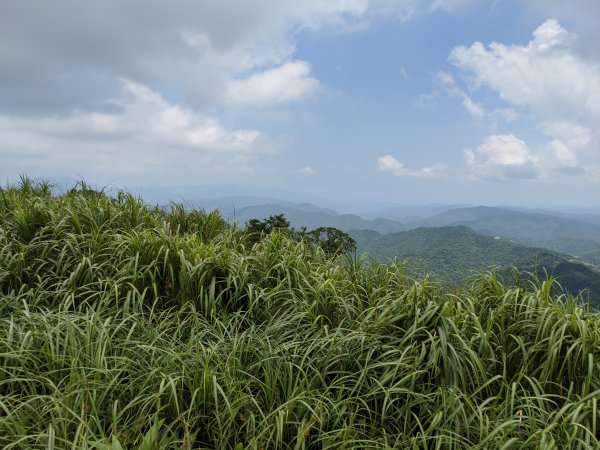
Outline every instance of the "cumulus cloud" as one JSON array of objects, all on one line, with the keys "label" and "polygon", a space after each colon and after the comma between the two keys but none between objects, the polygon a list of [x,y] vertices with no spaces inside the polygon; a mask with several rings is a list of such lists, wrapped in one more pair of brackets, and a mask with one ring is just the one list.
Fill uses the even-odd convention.
[{"label": "cumulus cloud", "polygon": [[110,101],[118,112],[79,112],[66,116],[42,117],[11,117],[0,114],[0,141],[6,143],[0,150],[4,170],[8,174],[23,171],[50,170],[55,174],[72,174],[74,170],[83,174],[108,174],[115,176],[142,171],[150,177],[169,170],[183,179],[189,179],[221,170],[244,172],[255,170],[258,157],[274,151],[274,143],[260,131],[251,129],[229,129],[215,117],[204,115],[171,103],[146,86],[123,79],[121,95]]},{"label": "cumulus cloud", "polygon": [[468,149],[464,151],[464,158],[469,168],[470,174],[476,178],[502,180],[525,179],[532,179],[540,176],[540,171],[537,165],[537,158],[530,150],[524,141],[510,134],[506,135],[490,135],[485,138],[480,146],[474,151]]},{"label": "cumulus cloud", "polygon": [[[265,76],[269,71],[306,70],[299,65],[285,66],[292,62],[298,34],[303,30],[328,27],[343,31],[364,28],[379,17],[407,20],[415,15],[438,9],[453,10],[464,6],[465,0],[440,1],[402,0],[351,0],[335,1],[307,0],[288,2],[277,0],[242,1],[236,0],[205,1],[179,0],[176,5],[158,0],[143,0],[88,2],[73,0],[56,0],[37,4],[33,11],[27,2],[17,1],[2,2],[0,9],[0,110],[23,114],[38,113],[44,109],[54,112],[67,113],[76,108],[94,110],[104,107],[107,98],[115,95],[120,88],[118,78],[126,78],[147,85],[160,92],[168,91],[195,108],[211,107],[231,99],[218,94],[229,89],[235,90],[236,82],[250,82],[255,74]],[[304,84],[314,85],[314,79],[302,75]]]},{"label": "cumulus cloud", "polygon": [[587,172],[585,168],[579,165],[577,156],[574,150],[561,140],[559,139],[553,139],[547,146],[550,155],[549,164],[553,171],[559,174],[572,175],[581,175]]},{"label": "cumulus cloud", "polygon": [[415,177],[432,177],[443,176],[445,173],[445,169],[439,165],[430,167],[426,167],[416,170],[409,170],[399,161],[391,155],[386,155],[378,158],[377,163],[378,170],[381,172],[389,172],[400,177],[406,176]]},{"label": "cumulus cloud", "polygon": [[564,167],[573,167],[577,165],[577,159],[575,153],[566,146],[562,141],[556,139],[551,141],[549,145],[554,155],[556,160]]},{"label": "cumulus cloud", "polygon": [[[461,99],[461,104],[477,124],[487,124],[494,130],[497,128],[499,119],[508,122],[515,119],[517,115],[515,111],[509,108],[495,109],[491,111],[487,111],[483,105],[475,100],[463,89],[459,87],[457,82],[453,75],[447,72],[440,71],[436,73],[434,79],[450,97]],[[416,102],[417,106],[427,105],[427,100],[435,99],[439,92],[432,92],[434,93],[421,95]]]},{"label": "cumulus cloud", "polygon": [[390,172],[398,176],[405,176],[408,172],[404,165],[392,156],[390,155],[384,155],[386,156],[379,157],[377,161],[378,165],[378,170],[382,172]]},{"label": "cumulus cloud", "polygon": [[584,60],[571,50],[572,36],[555,20],[550,19],[539,26],[533,33],[534,38],[526,45],[506,45],[499,43],[493,43],[487,48],[479,41],[468,47],[460,46],[453,49],[450,55],[450,61],[464,72],[473,87],[484,85],[498,92],[501,98],[512,104],[530,108],[536,114],[543,118],[572,117],[584,118],[600,115],[600,65]]},{"label": "cumulus cloud", "polygon": [[554,17],[570,25],[578,37],[577,41],[573,44],[578,52],[583,55],[594,58],[600,57],[600,48],[597,44],[600,40],[600,27],[598,27],[598,17],[600,17],[600,3],[596,0],[572,0],[567,2],[563,0],[520,0],[521,5],[525,8],[527,16],[537,16],[543,19],[550,17]]},{"label": "cumulus cloud", "polygon": [[1,172],[32,171],[39,166],[43,173],[104,172],[112,174],[139,171],[142,159],[148,173],[159,173],[159,168],[177,168],[183,173],[216,169],[252,170],[263,149],[272,149],[275,144],[260,130],[227,126],[216,116],[231,107],[247,108],[277,106],[311,97],[321,89],[321,83],[311,72],[310,64],[295,57],[297,38],[302,31],[329,28],[337,33],[363,29],[381,17],[403,20],[438,9],[454,9],[447,2],[411,0],[348,0],[338,1],[304,0],[290,3],[277,0],[199,2],[195,0],[179,0],[176,5],[156,0],[84,2],[76,0],[56,0],[37,4],[34,9],[23,1],[1,2],[0,9],[0,139]]},{"label": "cumulus cloud", "polygon": [[570,147],[585,147],[591,142],[592,131],[588,128],[574,122],[564,121],[557,122],[545,122],[540,125],[544,133],[549,136],[554,136],[566,142]]},{"label": "cumulus cloud", "polygon": [[300,100],[312,95],[321,87],[318,80],[310,76],[311,66],[305,61],[291,61],[275,68],[256,73],[246,79],[232,81],[227,87],[226,94],[227,102],[233,105],[244,106],[258,106],[273,105]]},{"label": "cumulus cloud", "polygon": [[[546,153],[541,156],[541,165],[564,174],[585,174],[578,160],[581,155],[587,156],[588,164],[599,156],[593,150],[598,147],[600,136],[594,125],[600,121],[600,65],[592,60],[586,59],[577,52],[575,46],[578,40],[554,19],[548,19],[534,30],[532,40],[524,45],[510,45],[494,42],[487,47],[478,41],[469,47],[461,46],[454,48],[451,52],[449,60],[460,70],[463,77],[469,84],[472,92],[476,92],[479,87],[485,86],[497,92],[500,98],[508,103],[512,108],[496,110],[498,117],[517,117],[513,108],[520,108],[532,113],[539,127],[549,140],[543,149]],[[473,109],[472,116],[477,117],[478,109],[469,104],[468,98],[462,97],[465,108]],[[449,91],[462,92],[453,81],[444,83]]]},{"label": "cumulus cloud", "polygon": [[[339,1],[304,0],[296,2],[282,2],[278,0],[199,2],[195,0],[180,0],[176,5],[156,0],[84,2],[73,0],[57,0],[38,4],[33,11],[27,3],[17,1],[3,2],[0,11],[0,112],[39,113],[44,109],[53,113],[70,113],[74,108],[92,110],[107,107],[105,100],[120,90],[119,78],[126,78],[147,85],[160,92],[167,90],[195,108],[211,107],[232,99],[219,94],[244,83],[254,86],[267,76],[285,76],[284,72],[300,72],[290,79],[296,91],[313,89],[316,81],[305,73],[307,66],[292,61],[298,33],[303,30],[327,27],[345,30],[370,22],[379,16],[407,19],[423,9],[417,0],[349,0]],[[265,101],[265,95],[257,95],[259,103]]]}]

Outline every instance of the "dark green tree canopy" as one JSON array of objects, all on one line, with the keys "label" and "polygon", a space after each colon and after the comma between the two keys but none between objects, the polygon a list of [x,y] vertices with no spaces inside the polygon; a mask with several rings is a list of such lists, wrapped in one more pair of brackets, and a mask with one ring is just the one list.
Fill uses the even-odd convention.
[{"label": "dark green tree canopy", "polygon": [[308,232],[308,234],[315,244],[321,247],[328,255],[336,255],[350,253],[355,251],[357,246],[355,240],[348,234],[334,227],[320,227],[312,231]]},{"label": "dark green tree canopy", "polygon": [[263,220],[253,219],[249,220],[246,224],[245,229],[249,243],[253,245],[260,241],[263,236],[267,235],[276,230],[280,230],[290,231],[290,223],[282,213],[277,215],[272,215]]},{"label": "dark green tree canopy", "polygon": [[282,214],[268,216],[265,220],[252,219],[247,222],[245,229],[247,236],[248,242],[253,245],[260,241],[261,238],[276,230],[287,232],[291,238],[298,240],[304,240],[323,249],[326,254],[333,256],[349,253],[356,250],[356,243],[352,237],[346,233],[334,227],[320,227],[311,231],[307,231],[306,227],[301,227],[300,230],[296,230],[290,226],[290,222]]}]

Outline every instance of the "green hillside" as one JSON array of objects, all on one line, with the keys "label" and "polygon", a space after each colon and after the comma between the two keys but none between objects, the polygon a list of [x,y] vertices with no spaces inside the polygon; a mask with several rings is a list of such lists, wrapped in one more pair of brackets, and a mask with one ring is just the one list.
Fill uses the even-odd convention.
[{"label": "green hillside", "polygon": [[544,269],[557,277],[564,288],[571,292],[576,293],[583,289],[588,289],[591,301],[600,306],[600,273],[582,264],[570,261],[567,256],[543,249],[529,247],[501,238],[480,234],[464,226],[451,227],[421,228],[408,231],[377,236],[364,230],[349,233],[359,242],[359,249],[381,260],[397,259],[406,260],[411,273],[432,273],[443,279],[458,284],[484,269],[494,265],[500,268],[516,267],[523,272],[536,272],[542,277]]},{"label": "green hillside", "polygon": [[526,245],[545,248],[555,251],[572,255],[596,264],[600,264],[600,225],[577,220],[557,217],[552,215],[519,211],[488,207],[452,209],[437,216],[410,224],[409,227],[435,227],[464,225],[476,231],[493,236],[499,236],[517,241]]},{"label": "green hillside", "polygon": [[[401,264],[378,264],[329,254],[306,240],[293,240],[286,232],[274,231],[256,240],[215,212],[189,211],[177,204],[167,209],[151,207],[124,191],[112,198],[83,186],[54,197],[48,185],[24,179],[21,186],[0,189],[0,449],[176,450],[209,449],[599,449],[600,445],[600,316],[568,295],[555,295],[552,282],[509,287],[487,274],[450,293],[423,275],[412,278]],[[448,230],[469,237],[468,229]]]}]

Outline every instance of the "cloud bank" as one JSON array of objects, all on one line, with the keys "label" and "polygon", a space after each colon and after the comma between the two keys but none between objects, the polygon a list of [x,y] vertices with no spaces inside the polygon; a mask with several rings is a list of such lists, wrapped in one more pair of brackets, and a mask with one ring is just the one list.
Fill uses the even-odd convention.
[{"label": "cloud bank", "polygon": [[23,171],[42,173],[46,171],[59,175],[70,175],[73,163],[86,175],[104,175],[114,177],[139,174],[149,179],[169,170],[176,172],[181,182],[184,178],[189,181],[216,171],[241,172],[253,171],[259,158],[275,151],[275,144],[269,137],[255,129],[229,129],[216,118],[170,103],[159,94],[145,86],[128,80],[121,80],[121,94],[111,102],[117,112],[76,112],[70,115],[51,117],[18,117],[0,116],[0,142],[11,143],[0,148],[0,157],[10,165],[20,166]]},{"label": "cloud bank", "polygon": [[493,135],[487,136],[475,151],[468,149],[464,151],[464,159],[469,169],[470,175],[476,178],[495,180],[533,179],[540,176],[540,171],[537,165],[537,158],[532,153],[524,141],[510,134],[506,135]]},{"label": "cloud bank", "polygon": [[[582,156],[586,164],[598,163],[600,136],[597,125],[600,121],[600,64],[584,57],[576,50],[577,37],[568,32],[557,20],[549,19],[534,30],[532,40],[525,45],[510,45],[494,42],[487,47],[478,41],[468,47],[463,46],[455,47],[450,54],[449,61],[459,69],[463,79],[468,83],[470,91],[477,92],[482,86],[491,89],[512,108],[520,109],[533,117],[539,130],[550,140],[537,151],[540,155],[539,162],[535,164],[533,157],[525,156],[531,153],[512,138],[493,136],[488,137],[476,152],[467,153],[468,166],[477,173],[491,175],[487,169],[496,166],[501,169],[502,178],[512,178],[506,171],[502,162],[510,155],[509,159],[520,157],[514,176],[528,178],[543,171],[547,174],[586,174],[579,160]],[[447,82],[448,89],[461,99],[464,106],[475,117],[481,116],[483,108],[452,83]],[[495,148],[499,152],[497,158],[492,157]]]}]

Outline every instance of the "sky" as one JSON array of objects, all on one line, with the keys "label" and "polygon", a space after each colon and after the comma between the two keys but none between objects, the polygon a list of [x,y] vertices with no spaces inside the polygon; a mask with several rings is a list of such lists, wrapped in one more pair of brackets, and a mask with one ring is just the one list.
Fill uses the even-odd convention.
[{"label": "sky", "polygon": [[600,207],[600,30],[600,2],[596,0],[254,0],[179,0],[170,2],[151,0],[54,0],[50,2],[0,1],[0,181],[13,183],[21,174],[48,179],[82,179],[95,184],[129,189],[143,187],[185,195],[186,190],[218,192],[218,186],[237,186],[241,193],[295,192],[313,198],[360,204],[457,203]]}]

